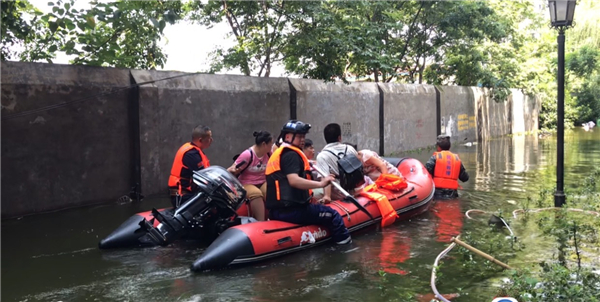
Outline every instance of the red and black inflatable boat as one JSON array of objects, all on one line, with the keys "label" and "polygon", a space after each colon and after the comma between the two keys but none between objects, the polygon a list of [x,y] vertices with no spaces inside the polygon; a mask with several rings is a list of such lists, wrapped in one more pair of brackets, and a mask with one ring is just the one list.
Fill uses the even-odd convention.
[{"label": "red and black inflatable boat", "polygon": [[[191,266],[191,271],[201,271],[218,269],[234,265],[251,263],[275,257],[313,247],[330,241],[330,230],[316,225],[301,225],[271,220],[272,221],[257,222],[229,227],[221,234],[216,239]],[[399,159],[385,158],[397,167],[408,182],[408,187],[401,191],[387,195],[388,200],[399,216],[396,220],[404,220],[427,211],[432,204],[435,188],[431,177],[421,162],[415,159]],[[357,197],[358,202],[371,214],[373,220],[365,213],[359,210],[355,204],[339,201],[333,202],[328,205],[338,211],[342,216],[349,231],[353,232],[375,224],[381,222],[381,214],[376,202],[364,197]]]}]

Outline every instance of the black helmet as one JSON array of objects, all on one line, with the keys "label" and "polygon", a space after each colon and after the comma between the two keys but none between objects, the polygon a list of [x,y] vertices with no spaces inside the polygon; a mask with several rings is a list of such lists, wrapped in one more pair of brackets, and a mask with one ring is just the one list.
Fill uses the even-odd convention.
[{"label": "black helmet", "polygon": [[286,133],[303,134],[307,134],[312,125],[308,124],[307,124],[300,121],[294,120],[290,120],[283,126],[282,130],[282,134]]},{"label": "black helmet", "polygon": [[450,136],[445,134],[442,134],[437,136],[437,141],[438,143],[445,142],[450,142]]}]

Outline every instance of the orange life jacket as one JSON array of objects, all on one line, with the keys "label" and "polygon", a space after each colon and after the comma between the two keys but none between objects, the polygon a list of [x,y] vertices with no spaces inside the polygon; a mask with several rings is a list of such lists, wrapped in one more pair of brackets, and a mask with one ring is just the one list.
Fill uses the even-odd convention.
[{"label": "orange life jacket", "polygon": [[433,154],[436,158],[436,162],[433,179],[435,184],[435,187],[439,189],[458,189],[458,178],[460,173],[461,165],[461,161],[457,155],[449,151],[445,150],[445,151],[436,152]]},{"label": "orange life jacket", "polygon": [[392,174],[381,174],[375,182],[375,183],[379,189],[380,188],[386,189],[392,191],[400,191],[407,187],[408,185],[406,181],[403,176],[400,176]]},{"label": "orange life jacket", "polygon": [[382,174],[376,181],[375,183],[365,187],[361,193],[361,195],[375,201],[379,209],[382,216],[381,226],[384,227],[393,224],[398,216],[399,217],[389,201],[386,195],[379,193],[380,189],[382,189],[389,191],[399,191],[407,187],[407,184],[403,177],[391,174]]},{"label": "orange life jacket", "polygon": [[359,194],[375,201],[379,209],[382,216],[381,224],[383,228],[384,227],[390,225],[394,223],[396,218],[399,217],[386,196],[380,193],[367,191],[367,189],[374,185],[370,185],[366,188]]},{"label": "orange life jacket", "polygon": [[275,150],[269,159],[265,173],[267,181],[267,190],[266,207],[269,209],[298,206],[300,204],[304,204],[309,202],[312,195],[312,190],[302,190],[291,187],[287,179],[287,175],[283,175],[281,172],[281,154],[286,148],[294,151],[300,155],[303,161],[303,172],[300,176],[310,180],[311,178],[311,167],[308,159],[300,149],[291,145],[285,144]]},{"label": "orange life jacket", "polygon": [[[183,160],[184,155],[189,151],[195,148],[199,153],[202,159],[201,163],[203,168],[206,168],[210,166],[210,162],[200,148],[188,142],[181,146],[177,152],[172,166],[171,172],[168,183],[169,188],[176,189],[181,196],[184,191],[190,192],[192,180],[189,178],[183,178],[182,175],[183,171],[188,170],[192,173],[194,167],[191,168],[184,165]],[[181,182],[183,180],[187,180],[187,183],[183,186]]]}]

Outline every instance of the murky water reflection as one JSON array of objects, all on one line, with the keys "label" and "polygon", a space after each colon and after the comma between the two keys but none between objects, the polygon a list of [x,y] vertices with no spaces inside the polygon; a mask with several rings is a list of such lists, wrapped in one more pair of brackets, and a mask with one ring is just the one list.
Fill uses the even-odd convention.
[{"label": "murky water reflection", "polygon": [[[2,221],[2,301],[430,301],[429,277],[433,260],[452,236],[476,226],[477,222],[465,220],[464,213],[471,208],[512,211],[529,195],[536,195],[540,188],[555,184],[556,141],[554,137],[540,139],[535,136],[518,136],[498,139],[469,146],[456,146],[452,149],[459,154],[471,176],[471,180],[465,184],[460,200],[437,203],[432,211],[411,221],[401,222],[382,230],[374,228],[364,230],[353,236],[354,242],[350,247],[325,246],[241,268],[192,275],[188,267],[205,247],[193,242],[181,242],[165,248],[101,251],[97,249],[98,241],[134,213],[168,205],[167,199],[148,199],[139,204],[112,204]],[[600,128],[593,132],[568,132],[565,141],[565,187],[576,187],[592,169],[600,164]],[[457,270],[444,272],[445,282],[438,287],[445,293],[456,292],[459,287],[473,291],[472,295],[458,298],[452,301],[484,301],[495,292],[488,283]],[[431,151],[408,155],[426,161]]]}]

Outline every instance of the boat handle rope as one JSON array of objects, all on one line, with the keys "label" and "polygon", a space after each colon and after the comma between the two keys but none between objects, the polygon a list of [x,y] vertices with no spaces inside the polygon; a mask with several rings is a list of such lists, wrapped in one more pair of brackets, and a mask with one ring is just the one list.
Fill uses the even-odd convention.
[{"label": "boat handle rope", "polygon": [[346,216],[349,222],[351,221],[351,218],[349,210],[343,206],[338,202],[336,201],[332,201],[331,203],[337,206],[341,209],[346,213]]}]

